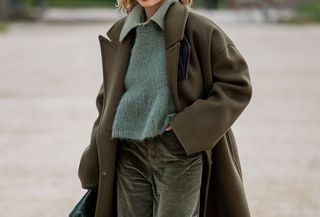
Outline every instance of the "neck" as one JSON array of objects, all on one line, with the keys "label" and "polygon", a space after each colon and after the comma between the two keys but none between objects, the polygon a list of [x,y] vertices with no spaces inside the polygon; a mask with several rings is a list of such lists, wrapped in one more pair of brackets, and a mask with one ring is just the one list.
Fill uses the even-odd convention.
[{"label": "neck", "polygon": [[146,20],[147,20],[155,14],[156,12],[160,7],[165,0],[161,0],[159,3],[150,7],[144,7],[144,9]]}]

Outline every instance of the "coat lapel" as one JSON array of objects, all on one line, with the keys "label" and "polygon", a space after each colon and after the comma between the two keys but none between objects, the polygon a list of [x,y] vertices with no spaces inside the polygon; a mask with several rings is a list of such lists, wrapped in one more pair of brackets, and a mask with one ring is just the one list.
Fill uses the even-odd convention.
[{"label": "coat lapel", "polygon": [[131,49],[133,44],[133,34],[129,34],[119,45],[117,51],[112,55],[115,55],[114,63],[112,63],[112,69],[110,72],[108,84],[109,82],[110,88],[108,92],[107,98],[112,99],[112,101],[116,102],[118,100],[113,98],[114,97],[121,97],[123,92],[125,91],[125,77],[127,69],[129,62]]},{"label": "coat lapel", "polygon": [[178,64],[180,52],[181,42],[184,37],[184,32],[187,20],[188,14],[188,9],[178,1],[177,1],[169,8],[165,17],[165,30],[166,52],[166,71],[170,89],[173,95],[174,101],[178,113],[182,109],[179,104],[178,97],[177,81],[178,73]]},{"label": "coat lapel", "polygon": [[[174,100],[177,110],[180,111],[180,105],[178,104],[177,81],[178,63],[179,59],[180,45],[183,39],[184,35],[184,30],[186,25],[188,14],[188,9],[178,1],[170,6],[165,17],[165,30],[166,52],[166,72],[168,80],[169,86],[173,95]],[[125,89],[125,77],[130,58],[130,54],[134,41],[134,31],[132,31],[126,36],[122,42],[119,42],[119,36],[125,20],[125,17],[119,21],[118,25],[116,25],[107,32],[107,35],[117,48],[117,50],[115,54],[116,56],[113,64],[112,71],[109,77],[109,82],[108,82],[111,86],[108,92],[109,98],[113,98],[116,93],[111,90],[116,90],[121,96]]]}]

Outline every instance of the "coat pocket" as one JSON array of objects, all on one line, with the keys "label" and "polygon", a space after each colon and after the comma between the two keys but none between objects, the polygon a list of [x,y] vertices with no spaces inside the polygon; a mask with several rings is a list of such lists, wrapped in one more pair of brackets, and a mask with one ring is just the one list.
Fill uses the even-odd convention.
[{"label": "coat pocket", "polygon": [[185,35],[182,41],[181,41],[179,58],[178,67],[178,81],[180,80],[184,80],[188,79],[188,66],[190,57],[191,47]]}]

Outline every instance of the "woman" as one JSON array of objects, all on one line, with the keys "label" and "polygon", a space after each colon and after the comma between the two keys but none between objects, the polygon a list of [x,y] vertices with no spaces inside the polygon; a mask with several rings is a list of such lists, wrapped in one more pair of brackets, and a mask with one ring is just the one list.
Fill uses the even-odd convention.
[{"label": "woman", "polygon": [[240,164],[233,134],[230,127],[251,100],[251,84],[247,64],[230,39],[221,29],[208,19],[190,11],[191,1],[187,0],[118,0],[118,6],[129,15],[117,21],[107,32],[107,37],[99,35],[103,66],[103,81],[96,100],[99,115],[94,124],[90,143],[82,155],[79,167],[79,175],[83,188],[98,188],[98,196],[95,217],[155,216],[160,217],[222,216],[229,217],[237,216],[250,217],[243,188]]}]

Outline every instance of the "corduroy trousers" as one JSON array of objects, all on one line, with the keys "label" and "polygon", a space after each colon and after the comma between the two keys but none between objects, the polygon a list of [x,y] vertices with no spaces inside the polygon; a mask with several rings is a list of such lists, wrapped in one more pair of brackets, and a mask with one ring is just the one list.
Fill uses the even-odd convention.
[{"label": "corduroy trousers", "polygon": [[118,217],[199,217],[200,205],[200,195],[201,181],[204,158],[204,154],[200,152],[187,156],[178,139],[172,130],[169,130],[160,135],[140,141],[125,139],[121,139],[120,143],[117,167],[117,207]]}]

